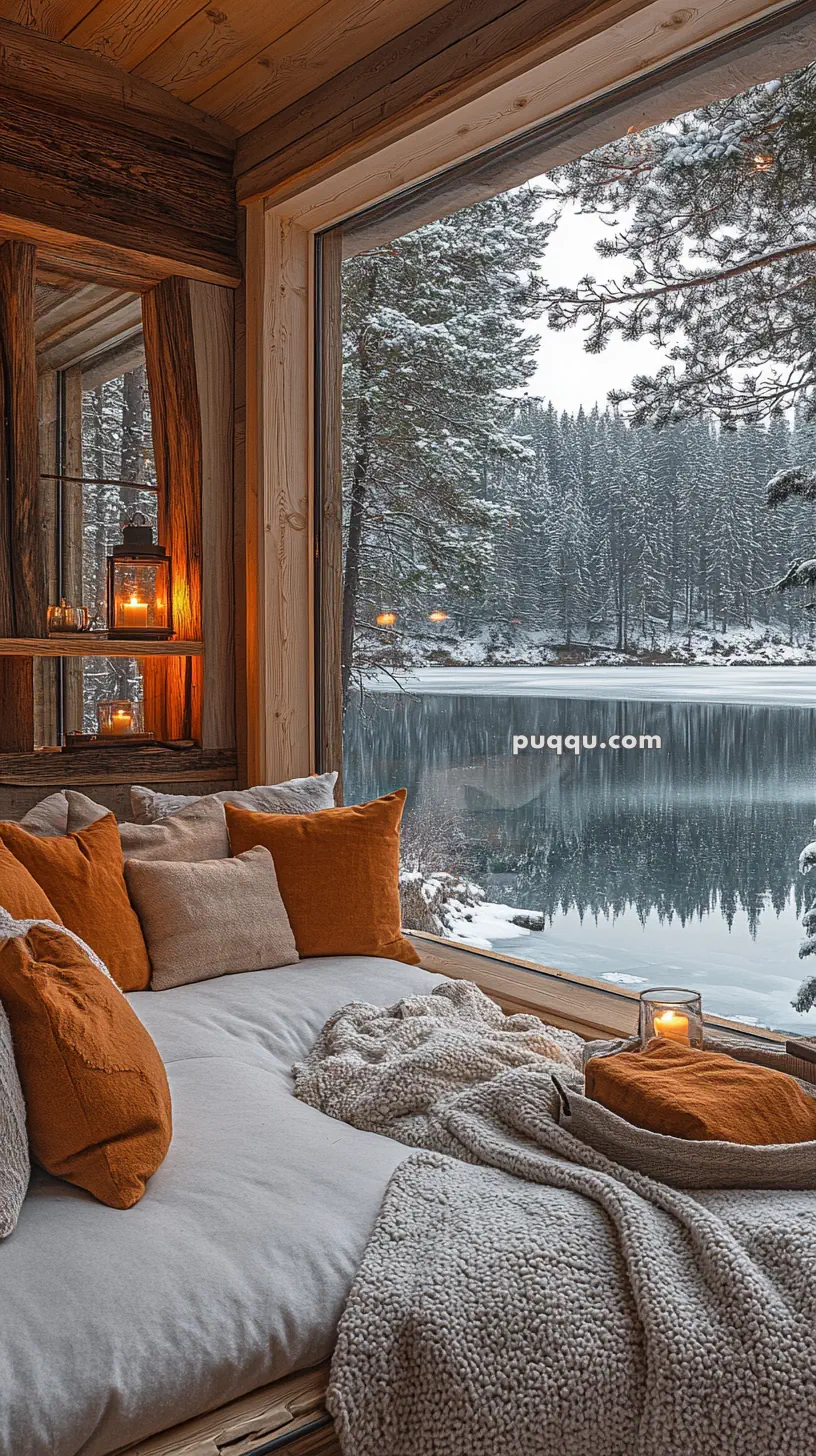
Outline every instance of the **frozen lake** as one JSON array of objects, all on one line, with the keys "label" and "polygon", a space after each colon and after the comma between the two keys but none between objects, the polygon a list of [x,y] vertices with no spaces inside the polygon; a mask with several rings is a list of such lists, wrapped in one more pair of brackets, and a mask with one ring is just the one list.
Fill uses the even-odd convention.
[{"label": "frozen lake", "polygon": [[[426,669],[405,676],[406,694],[388,680],[371,683],[363,709],[354,701],[346,720],[346,801],[363,800],[404,784],[409,790],[406,839],[420,845],[425,866],[465,871],[487,888],[491,899],[545,912],[545,930],[493,945],[518,957],[634,988],[667,981],[699,988],[708,1010],[798,1032],[816,1033],[816,1014],[800,1017],[789,1003],[811,962],[798,960],[799,923],[809,882],[797,874],[797,858],[816,814],[816,668],[626,668]],[[599,748],[575,754],[531,749],[512,755],[512,735],[568,735],[595,738]],[[599,751],[614,734],[659,735],[660,750]]]},{"label": "frozen lake", "polygon": [[384,674],[370,674],[366,687],[377,692],[399,693],[403,690],[430,694],[495,695],[518,697],[566,697],[580,699],[616,699],[633,701],[723,703],[758,705],[816,706],[816,667],[646,667],[626,666],[618,667],[467,668],[426,668],[397,673],[398,684]]}]

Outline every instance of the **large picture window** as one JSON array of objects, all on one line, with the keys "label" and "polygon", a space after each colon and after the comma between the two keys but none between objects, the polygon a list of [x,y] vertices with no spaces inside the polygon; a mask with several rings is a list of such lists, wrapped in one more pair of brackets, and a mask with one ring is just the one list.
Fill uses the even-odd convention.
[{"label": "large picture window", "polygon": [[635,990],[662,980],[699,986],[708,1011],[782,1030],[816,1031],[816,1014],[797,997],[798,925],[805,902],[796,862],[814,813],[816,774],[811,744],[816,688],[816,421],[816,385],[809,342],[816,299],[816,67],[812,65],[609,144],[541,177],[349,257],[342,271],[344,568],[342,622],[345,792],[350,803],[405,784],[411,789],[404,836],[404,917],[415,927]]}]

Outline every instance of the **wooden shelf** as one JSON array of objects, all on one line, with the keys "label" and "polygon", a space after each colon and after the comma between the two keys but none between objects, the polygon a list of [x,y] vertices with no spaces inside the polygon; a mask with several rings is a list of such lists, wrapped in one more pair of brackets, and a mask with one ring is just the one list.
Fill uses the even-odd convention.
[{"label": "wooden shelf", "polygon": [[176,656],[190,657],[203,655],[203,641],[109,639],[78,633],[72,636],[39,638],[0,638],[0,656],[57,658],[62,657],[110,657],[133,658]]},{"label": "wooden shelf", "polygon": [[193,748],[174,750],[152,745],[113,749],[103,746],[76,752],[44,749],[29,753],[0,753],[0,785],[15,787],[62,787],[69,783],[100,784],[206,781],[228,782],[238,777],[235,750]]}]

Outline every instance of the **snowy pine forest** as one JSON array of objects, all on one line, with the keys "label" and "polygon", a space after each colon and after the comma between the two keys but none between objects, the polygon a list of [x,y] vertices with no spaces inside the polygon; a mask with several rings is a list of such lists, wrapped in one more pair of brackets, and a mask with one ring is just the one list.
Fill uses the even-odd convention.
[{"label": "snowy pine forest", "polygon": [[[345,699],[365,668],[429,663],[545,663],[556,650],[690,661],[814,661],[816,646],[806,592],[816,581],[816,370],[812,350],[816,69],[814,65],[608,145],[529,184],[464,209],[346,261],[343,274],[344,588],[342,648]],[[636,343],[654,367],[616,378],[601,409],[575,407],[565,415],[530,393],[542,352],[556,365],[567,329],[578,329],[586,355]],[[576,216],[594,218],[596,273],[566,284],[549,274],[548,248]]]}]

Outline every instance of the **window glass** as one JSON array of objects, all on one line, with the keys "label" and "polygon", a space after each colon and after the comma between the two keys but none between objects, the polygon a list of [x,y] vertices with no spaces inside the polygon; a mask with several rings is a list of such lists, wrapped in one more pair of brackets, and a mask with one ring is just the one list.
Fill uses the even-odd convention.
[{"label": "window glass", "polygon": [[805,1034],[816,1032],[816,1011],[798,997],[800,921],[807,902],[797,862],[816,808],[812,723],[816,694],[816,384],[811,350],[816,67],[809,67],[609,145],[548,175],[347,260],[343,269],[344,767],[347,802],[408,786],[403,855],[404,916],[408,925],[634,990],[661,983],[698,988],[707,1011]]},{"label": "window glass", "polygon": [[[107,559],[114,545],[121,540],[122,525],[138,511],[157,532],[157,495],[152,491],[124,488],[120,482],[156,484],[150,418],[150,405],[145,368],[141,365],[82,393],[82,473],[86,481],[82,488],[82,582],[85,605],[100,624],[107,620],[106,585]],[[96,702],[106,698],[129,698],[139,701],[142,694],[141,675],[136,661],[118,658],[89,658],[84,660],[82,702],[85,731],[96,731]]]}]

